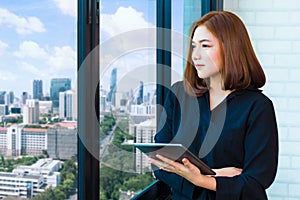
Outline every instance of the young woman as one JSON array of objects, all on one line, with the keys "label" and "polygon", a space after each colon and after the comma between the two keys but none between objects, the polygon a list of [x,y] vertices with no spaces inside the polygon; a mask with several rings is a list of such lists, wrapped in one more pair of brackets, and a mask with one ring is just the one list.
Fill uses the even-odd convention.
[{"label": "young woman", "polygon": [[172,187],[172,200],[199,199],[208,200],[212,199],[225,200],[243,199],[241,200],[267,199],[266,190],[273,182],[277,171],[278,155],[278,136],[276,120],[273,105],[270,99],[259,90],[265,83],[265,75],[252,47],[247,31],[242,21],[233,13],[225,11],[211,12],[202,17],[199,21],[195,22],[191,30],[191,42],[184,74],[184,81],[173,84],[164,106],[165,110],[160,121],[164,123],[159,126],[154,140],[158,143],[182,143],[187,147],[216,172],[215,176],[203,175],[198,168],[185,158],[180,163],[159,155],[154,159],[150,159],[153,165],[157,166],[154,171],[156,177]]}]

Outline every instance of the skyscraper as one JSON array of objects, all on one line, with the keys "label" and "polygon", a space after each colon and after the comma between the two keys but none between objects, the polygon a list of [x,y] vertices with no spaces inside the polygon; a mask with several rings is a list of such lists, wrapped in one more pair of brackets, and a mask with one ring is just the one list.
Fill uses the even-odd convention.
[{"label": "skyscraper", "polygon": [[28,99],[28,93],[24,91],[23,93],[22,91],[22,104],[26,104],[26,100]]},{"label": "skyscraper", "polygon": [[138,106],[139,105],[143,103],[143,92],[144,88],[143,83],[144,82],[140,81],[140,85],[138,93],[137,102]]},{"label": "skyscraper", "polygon": [[14,102],[14,93],[15,92],[11,91],[9,93],[10,98],[9,96],[10,100],[10,104],[13,104]]},{"label": "skyscraper", "polygon": [[0,104],[5,104],[5,97],[6,91],[0,91]]},{"label": "skyscraper", "polygon": [[34,80],[33,83],[33,99],[37,99],[42,100],[43,96],[43,85],[42,80]]},{"label": "skyscraper", "polygon": [[112,103],[111,104],[115,106],[116,102],[115,101],[116,90],[117,84],[117,70],[118,69],[114,68],[111,73],[110,86],[110,90],[108,94],[108,101]]},{"label": "skyscraper", "polygon": [[59,94],[59,113],[60,119],[65,119],[69,121],[76,121],[77,119],[77,97],[76,92],[72,90],[67,90],[69,91],[61,92]]},{"label": "skyscraper", "polygon": [[59,106],[59,92],[63,92],[71,89],[71,79],[67,78],[56,78],[51,80],[50,93],[50,97],[53,103],[53,111],[58,110]]}]

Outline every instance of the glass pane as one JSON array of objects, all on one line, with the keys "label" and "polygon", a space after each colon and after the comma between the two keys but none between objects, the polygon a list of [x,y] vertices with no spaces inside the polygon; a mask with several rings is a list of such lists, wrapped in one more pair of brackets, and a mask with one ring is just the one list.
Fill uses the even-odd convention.
[{"label": "glass pane", "polygon": [[152,0],[131,0],[125,1],[109,0],[101,0],[100,5],[100,102],[100,199],[129,199],[136,193],[143,189],[154,180],[150,169],[150,165],[147,158],[143,156],[133,148],[133,142],[153,142],[153,138],[156,131],[156,120],[155,118],[156,110],[156,24],[155,26],[156,1]]},{"label": "glass pane", "polygon": [[76,1],[62,1],[56,0],[36,1],[18,0],[20,1],[0,0],[0,60],[0,172],[0,197],[16,197],[38,199],[77,199],[76,193],[77,163],[76,159],[77,151],[76,92],[77,54],[76,13],[77,9]]},{"label": "glass pane", "polygon": [[172,0],[172,84],[183,79],[183,74],[186,62],[187,50],[189,37],[189,33],[192,23],[201,17],[201,1],[189,0]]}]

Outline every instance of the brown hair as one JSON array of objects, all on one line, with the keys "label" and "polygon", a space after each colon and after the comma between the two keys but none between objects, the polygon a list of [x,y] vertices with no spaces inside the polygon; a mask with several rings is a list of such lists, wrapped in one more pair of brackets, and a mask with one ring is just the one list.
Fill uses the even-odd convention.
[{"label": "brown hair", "polygon": [[[245,89],[250,87],[255,88],[259,88],[263,86],[266,80],[265,75],[252,47],[250,39],[244,24],[235,14],[227,11],[213,11],[205,15],[199,20],[195,22],[191,28],[191,39],[193,36],[195,31],[198,26],[204,26],[217,38],[220,43],[222,62],[223,65],[220,72],[223,82],[223,90],[238,90]],[[197,72],[193,64],[191,56],[192,52],[191,47],[191,40],[190,43],[184,75],[184,87],[188,94],[193,95],[200,96],[208,90],[205,80],[198,77]]]}]

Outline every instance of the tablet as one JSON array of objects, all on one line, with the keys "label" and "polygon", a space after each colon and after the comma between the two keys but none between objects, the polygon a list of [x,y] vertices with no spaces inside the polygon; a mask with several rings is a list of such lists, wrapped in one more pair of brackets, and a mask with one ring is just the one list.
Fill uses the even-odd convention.
[{"label": "tablet", "polygon": [[150,157],[154,157],[155,159],[155,155],[158,154],[162,155],[172,160],[175,160],[182,163],[182,158],[186,158],[200,169],[202,174],[207,175],[215,175],[216,173],[202,161],[196,156],[192,153],[184,146],[181,144],[158,143],[134,143],[134,146]]}]

